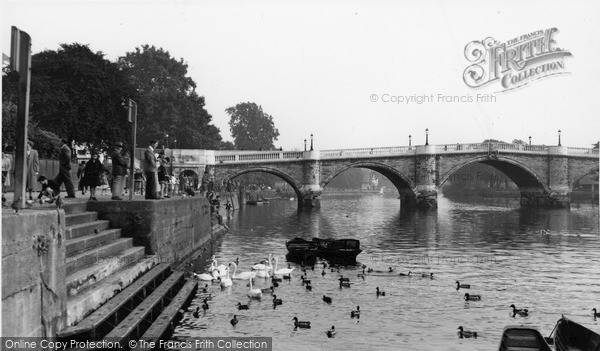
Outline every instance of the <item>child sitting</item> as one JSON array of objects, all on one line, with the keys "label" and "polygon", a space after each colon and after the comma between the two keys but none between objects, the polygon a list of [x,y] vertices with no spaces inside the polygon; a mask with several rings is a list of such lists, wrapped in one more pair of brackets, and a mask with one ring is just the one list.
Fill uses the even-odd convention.
[{"label": "child sitting", "polygon": [[53,179],[48,179],[44,176],[38,176],[38,182],[42,184],[42,189],[38,197],[40,205],[44,203],[44,202],[53,203],[58,195],[60,194],[60,187]]}]

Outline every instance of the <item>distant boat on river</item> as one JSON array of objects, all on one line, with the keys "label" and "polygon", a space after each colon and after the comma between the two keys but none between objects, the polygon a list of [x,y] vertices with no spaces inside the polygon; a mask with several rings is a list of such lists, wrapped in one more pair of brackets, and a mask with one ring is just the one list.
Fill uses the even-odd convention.
[{"label": "distant boat on river", "polygon": [[320,257],[333,260],[356,260],[357,255],[361,253],[360,245],[360,241],[355,239],[326,239],[314,238],[310,241],[300,238],[295,238],[286,242],[286,246],[289,258],[303,259],[311,256],[316,257]]}]

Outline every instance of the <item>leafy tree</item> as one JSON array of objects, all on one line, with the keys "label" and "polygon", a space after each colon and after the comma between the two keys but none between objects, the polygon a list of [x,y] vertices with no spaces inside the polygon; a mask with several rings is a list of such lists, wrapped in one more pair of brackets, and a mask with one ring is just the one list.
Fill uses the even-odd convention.
[{"label": "leafy tree", "polygon": [[528,144],[524,141],[520,139],[513,139],[512,144],[522,145],[526,145]]},{"label": "leafy tree", "polygon": [[505,143],[505,142],[500,140],[494,139],[486,139],[481,143]]},{"label": "leafy tree", "polygon": [[192,148],[219,149],[221,142],[220,130],[211,124],[212,116],[206,111],[204,97],[200,96],[195,92],[196,84],[187,74],[188,66],[182,59],[178,60],[171,57],[168,51],[144,44],[141,48],[136,48],[134,52],[129,52],[118,60],[119,66],[127,76],[137,90],[138,96],[136,101],[138,105],[138,126],[137,135],[138,145],[147,145],[151,139],[164,140],[166,133],[171,138],[178,140],[177,147],[182,148]]},{"label": "leafy tree", "polygon": [[235,146],[232,142],[228,141],[222,141],[221,143],[220,150],[235,150]]},{"label": "leafy tree", "polygon": [[274,126],[273,117],[263,112],[262,107],[255,103],[248,102],[244,103],[240,103],[233,107],[230,107],[225,110],[230,116],[230,130],[233,137],[236,149],[251,150],[268,150],[274,148],[273,142],[278,138],[279,134],[278,129]]}]

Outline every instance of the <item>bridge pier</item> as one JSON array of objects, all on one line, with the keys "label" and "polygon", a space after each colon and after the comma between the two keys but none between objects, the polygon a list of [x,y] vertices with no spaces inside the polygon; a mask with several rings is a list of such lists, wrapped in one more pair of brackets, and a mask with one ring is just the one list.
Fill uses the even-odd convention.
[{"label": "bridge pier", "polygon": [[302,185],[300,189],[300,194],[298,200],[298,205],[299,209],[303,209],[320,208],[320,196],[323,190],[320,184],[321,165],[320,158],[320,152],[312,150],[303,152],[303,157],[306,161],[302,166]]},{"label": "bridge pier", "polygon": [[416,191],[416,197],[414,203],[415,206],[420,209],[432,209],[437,208],[436,165],[436,149],[435,145],[421,145],[416,147],[415,158]]}]

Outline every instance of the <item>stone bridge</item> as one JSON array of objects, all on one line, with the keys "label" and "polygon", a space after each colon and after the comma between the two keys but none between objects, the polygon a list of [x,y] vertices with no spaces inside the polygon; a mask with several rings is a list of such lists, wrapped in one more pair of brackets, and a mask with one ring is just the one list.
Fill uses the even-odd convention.
[{"label": "stone bridge", "polygon": [[437,192],[453,174],[466,165],[477,162],[492,166],[507,175],[520,189],[522,206],[558,207],[569,207],[570,195],[574,184],[587,174],[599,168],[598,149],[495,143],[476,143],[470,144],[431,145],[311,151],[231,151],[193,150],[167,150],[173,161],[174,170],[192,170],[200,176],[206,170],[214,182],[226,182],[246,173],[255,172],[266,172],[277,176],[287,182],[296,193],[300,207],[313,207],[319,205],[319,198],[326,185],[339,174],[351,168],[366,168],[382,174],[394,184],[400,194],[401,206],[428,208],[437,207]]}]

